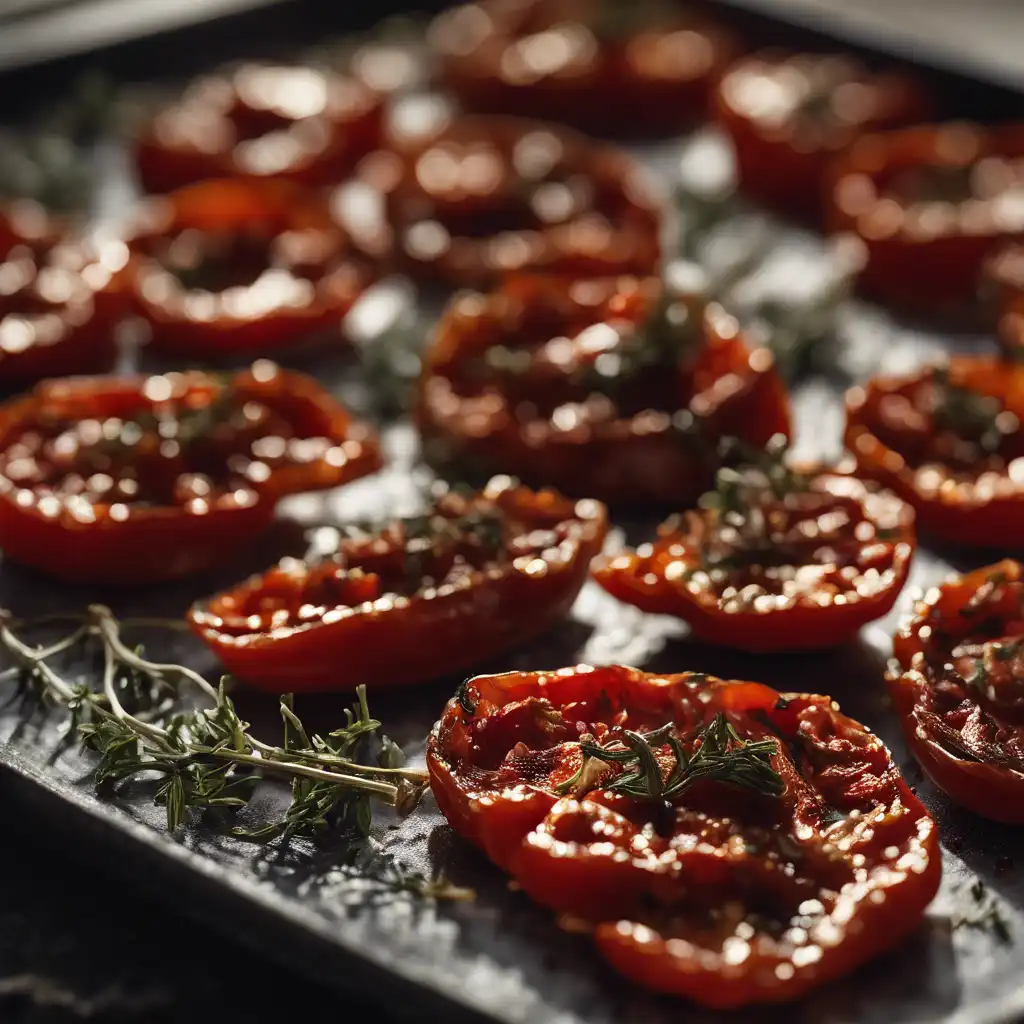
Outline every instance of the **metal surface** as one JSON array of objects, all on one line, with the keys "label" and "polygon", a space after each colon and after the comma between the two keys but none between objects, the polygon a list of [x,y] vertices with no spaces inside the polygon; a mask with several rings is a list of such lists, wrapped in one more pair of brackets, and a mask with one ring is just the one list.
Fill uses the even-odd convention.
[{"label": "metal surface", "polygon": [[[58,745],[60,717],[26,720],[14,705],[0,709],[0,762],[26,783],[22,794],[65,820],[70,852],[82,845],[117,856],[128,874],[148,880],[175,909],[205,920],[211,905],[222,907],[235,935],[342,989],[360,989],[413,1019],[443,1013],[447,1019],[570,1024],[610,1024],[614,1021],[758,1022],[778,1019],[778,1012],[756,1010],[722,1017],[643,992],[612,975],[582,937],[558,932],[551,914],[508,889],[505,879],[447,828],[428,795],[418,812],[403,820],[379,817],[372,840],[410,869],[441,870],[451,882],[476,889],[476,902],[434,906],[404,895],[388,895],[351,877],[337,848],[278,851],[242,842],[214,824],[197,825],[174,837],[167,835],[143,785],[112,800],[98,798],[89,782],[89,759]],[[908,594],[890,618],[865,630],[861,641],[833,652],[799,657],[745,657],[692,644],[678,623],[629,609],[588,584],[568,620],[542,640],[480,669],[549,668],[580,662],[633,664],[654,671],[697,670],[833,695],[846,711],[880,733],[941,824],[945,870],[942,889],[919,932],[908,943],[783,1013],[794,1024],[865,1022],[883,1024],[998,1024],[1024,1015],[1024,877],[1016,866],[1021,831],[989,825],[951,806],[924,780],[908,755],[883,696],[882,674],[894,622],[906,611]],[[982,345],[976,338],[945,338],[901,324],[879,309],[853,301],[843,308],[834,335],[825,342],[823,370],[796,385],[797,440],[800,454],[833,454],[839,449],[841,387],[878,370],[910,367],[937,351]],[[102,593],[54,585],[13,565],[0,563],[0,604],[22,614],[80,609],[89,601],[104,600],[120,614],[181,614],[190,601],[280,554],[269,541],[245,568],[156,591]],[[744,279],[746,290],[791,293],[823,262],[822,242],[744,211],[730,211],[692,251],[714,269],[748,250],[754,233],[770,232],[774,247]],[[388,470],[324,497],[293,498],[282,511],[301,522],[408,511],[417,496],[415,436],[399,423],[386,428]],[[450,679],[402,692],[370,696],[372,708],[415,763],[422,755],[425,736],[459,679]],[[341,357],[314,362],[315,372],[348,400],[366,403],[365,385],[355,361]],[[1003,911],[1013,941],[1002,943],[991,929],[963,923],[981,910],[970,889],[979,878]],[[978,558],[940,555],[925,549],[915,563],[913,584],[926,585]],[[722,158],[715,142],[706,138],[687,149],[686,180],[704,179]],[[298,711],[317,725],[339,721],[346,697],[300,701]],[[161,652],[213,674],[217,668],[197,643],[177,637]],[[239,711],[263,729],[275,719],[272,701],[239,691]],[[643,154],[659,172],[678,179],[681,147],[666,145]],[[651,535],[657,516],[641,521],[617,521],[633,541]],[[285,791],[266,784],[256,803],[264,810],[284,805]]]},{"label": "metal surface", "polygon": [[1024,88],[1024,52],[1019,44],[1024,35],[1024,5],[1015,0],[858,0],[852,3],[847,0],[721,0],[727,4],[762,14],[872,49],[1014,89]]}]

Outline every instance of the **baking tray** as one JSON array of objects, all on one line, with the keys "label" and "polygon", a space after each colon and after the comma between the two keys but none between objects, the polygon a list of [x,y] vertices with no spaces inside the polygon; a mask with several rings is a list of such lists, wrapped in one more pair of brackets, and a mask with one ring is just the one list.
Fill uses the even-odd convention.
[{"label": "baking tray", "polygon": [[[889,618],[864,630],[859,642],[828,653],[791,657],[749,657],[694,644],[676,622],[620,605],[593,585],[585,587],[568,620],[540,640],[480,670],[623,662],[658,672],[693,670],[762,681],[783,689],[829,692],[852,715],[877,730],[940,823],[945,871],[942,890],[912,939],[850,977],[783,1011],[753,1010],[721,1016],[639,990],[611,974],[582,937],[559,932],[550,913],[533,905],[447,827],[429,795],[413,816],[376,819],[371,843],[404,866],[476,890],[474,902],[433,904],[354,878],[341,847],[297,843],[285,850],[242,842],[217,826],[197,825],[168,836],[144,786],[123,792],[113,801],[96,797],[89,779],[90,759],[60,745],[61,718],[28,717],[12,702],[0,709],[0,764],[10,771],[16,797],[58,820],[86,854],[117,858],[126,875],[149,885],[179,911],[213,923],[231,921],[231,935],[341,990],[361,992],[399,1016],[545,1024],[610,1024],[614,1021],[715,1021],[874,1022],[881,1024],[1002,1024],[1024,1015],[1024,879],[1016,864],[1022,831],[988,824],[953,807],[925,781],[907,752],[884,698],[882,675],[892,629],[909,604],[909,591]],[[158,589],[112,592],[59,586],[0,560],[0,604],[21,615],[82,609],[90,601],[104,601],[119,615],[180,615],[190,601],[304,543],[297,525],[411,511],[425,478],[412,429],[400,421],[383,424],[388,469],[329,495],[289,499],[280,528],[249,561],[221,574]],[[990,346],[984,338],[942,335],[902,321],[867,303],[845,302],[815,359],[794,384],[798,454],[832,456],[839,450],[842,387],[875,372],[909,368],[937,352]],[[687,254],[719,276],[767,235],[773,243],[736,286],[741,295],[787,295],[796,307],[808,278],[826,264],[822,240],[771,221],[756,211],[724,204],[713,221],[687,233]],[[414,763],[421,763],[425,736],[460,677],[370,698],[373,711]],[[654,170],[692,197],[729,168],[713,132],[637,152]],[[340,354],[302,364],[358,409],[373,410],[363,367],[355,356]],[[926,586],[980,559],[924,548],[916,560],[910,586]],[[197,642],[174,636],[158,652],[213,675],[217,668]],[[347,697],[299,700],[298,710],[314,728],[339,721]],[[276,719],[274,701],[238,690],[239,711],[262,731]],[[123,162],[112,153],[103,187],[108,198],[126,196]],[[634,541],[652,534],[658,515],[614,521]],[[286,801],[283,790],[266,785],[254,805],[265,814]],[[1007,924],[1009,942],[982,920],[994,905]],[[418,306],[421,337],[435,305],[431,299]],[[376,344],[372,332],[361,341],[366,353]]]}]

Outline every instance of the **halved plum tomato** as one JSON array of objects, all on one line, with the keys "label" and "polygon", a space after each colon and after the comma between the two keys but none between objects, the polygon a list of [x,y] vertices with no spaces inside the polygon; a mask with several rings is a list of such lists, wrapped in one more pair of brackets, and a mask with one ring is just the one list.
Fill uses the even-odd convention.
[{"label": "halved plum tomato", "polygon": [[41,210],[27,203],[0,210],[0,389],[8,390],[30,384],[46,377],[103,372],[112,368],[117,356],[115,329],[120,310],[110,285],[119,265],[109,266],[83,242],[63,237]]},{"label": "halved plum tomato", "polygon": [[590,560],[600,549],[606,530],[606,510],[595,501],[572,502],[551,490],[533,492],[506,477],[497,477],[479,494],[442,491],[424,515],[363,530],[351,529],[334,558],[314,566],[292,559],[190,610],[188,620],[233,675],[255,686],[276,692],[350,690],[362,684],[375,688],[426,681],[477,664],[544,631],[567,613],[587,577]]},{"label": "halved plum tomato", "polygon": [[747,347],[736,320],[720,306],[653,279],[622,278],[565,282],[556,278],[514,277],[492,294],[463,293],[452,300],[426,353],[416,415],[429,459],[509,471],[529,481],[552,484],[567,494],[619,503],[665,502],[685,507],[711,483],[718,462],[717,439],[730,434],[759,447],[775,434],[788,432],[788,400],[768,350]]},{"label": "halved plum tomato", "polygon": [[781,450],[771,450],[763,459],[719,471],[716,490],[702,497],[699,508],[673,517],[661,526],[655,542],[603,559],[593,570],[598,583],[617,598],[649,612],[674,615],[689,623],[695,637],[717,644],[754,652],[820,649],[848,642],[864,624],[888,614],[905,584],[915,546],[913,509],[891,493],[840,470],[804,467],[798,471],[785,466]]},{"label": "halved plum tomato", "polygon": [[409,274],[455,286],[489,285],[510,272],[540,271],[574,277],[652,272],[658,263],[661,197],[654,182],[633,158],[620,150],[565,129],[540,122],[501,117],[466,117],[424,129],[395,130],[387,149],[370,155],[361,163],[355,179],[336,191],[332,204],[336,218],[371,257],[387,260]]},{"label": "halved plum tomato", "polygon": [[736,157],[741,187],[747,195],[785,213],[818,223],[822,218],[822,199],[829,163],[866,132],[902,126],[926,119],[929,106],[920,83],[906,72],[873,73],[853,57],[765,50],[735,62],[720,81],[716,97],[717,121],[731,138]]},{"label": "halved plum tomato", "polygon": [[876,378],[847,392],[846,445],[856,460],[859,474],[878,481],[916,508],[918,530],[948,543],[964,547],[1017,549],[1024,545],[1024,367],[998,358],[960,357],[903,377]]},{"label": "halved plum tomato", "polygon": [[361,80],[308,67],[246,63],[228,76],[204,76],[191,83],[179,101],[158,113],[137,142],[136,164],[143,187],[150,193],[164,193],[205,179],[231,177],[286,179],[307,186],[327,185],[342,179],[366,153],[379,145],[383,126],[383,99]]},{"label": "halved plum tomato", "polygon": [[429,28],[428,42],[439,59],[441,80],[465,109],[483,113],[537,117],[572,125],[589,133],[619,137],[671,135],[706,115],[714,83],[740,49],[732,33],[697,9],[658,0],[597,0],[486,0],[454,8],[438,16]]},{"label": "halved plum tomato", "polygon": [[893,639],[897,668],[889,674],[889,688],[908,746],[930,779],[955,802],[982,816],[1004,823],[1024,825],[1024,567],[1015,561],[1006,560],[953,578],[929,591],[914,607],[914,616]]},{"label": "halved plum tomato", "polygon": [[341,320],[373,280],[373,271],[329,217],[326,206],[284,182],[207,181],[143,203],[130,233],[129,246],[133,254],[130,275],[134,304],[151,329],[150,349],[163,355],[216,361],[231,356],[278,352],[307,342],[341,337]]},{"label": "halved plum tomato", "polygon": [[185,576],[227,562],[270,524],[277,499],[287,494],[336,486],[376,470],[381,465],[376,438],[313,380],[261,360],[246,371],[224,377],[196,371],[145,377],[86,377],[42,382],[30,393],[0,406],[0,546],[6,556],[68,582],[143,584]]},{"label": "halved plum tomato", "polygon": [[939,886],[941,867],[936,825],[899,773],[885,745],[826,696],[777,692],[761,684],[725,681],[694,673],[656,677],[631,668],[578,666],[555,671],[482,676],[468,680],[446,707],[427,745],[427,765],[437,802],[453,828],[512,876],[530,897],[591,930],[599,950],[614,968],[639,984],[716,1008],[793,1000],[893,947],[916,927]]},{"label": "halved plum tomato", "polygon": [[1007,126],[989,129],[957,123],[867,135],[858,140],[832,168],[826,195],[826,223],[832,232],[850,232],[860,237],[866,246],[867,263],[861,279],[864,288],[880,298],[902,305],[932,312],[958,309],[975,302],[983,262],[991,253],[1024,231],[1024,216],[1016,197],[1024,179],[1024,126]]}]

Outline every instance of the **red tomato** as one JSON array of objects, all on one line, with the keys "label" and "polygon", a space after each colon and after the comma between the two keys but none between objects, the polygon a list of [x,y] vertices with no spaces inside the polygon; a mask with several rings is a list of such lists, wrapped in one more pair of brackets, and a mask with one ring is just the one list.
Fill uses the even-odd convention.
[{"label": "red tomato", "polygon": [[1024,434],[1024,368],[995,358],[953,358],[947,366],[926,368],[905,377],[877,378],[847,393],[846,445],[856,458],[859,474],[877,480],[916,508],[918,529],[951,544],[984,548],[1020,548],[1024,539]]},{"label": "red tomato", "polygon": [[374,278],[368,264],[354,253],[342,232],[330,222],[326,207],[284,182],[207,181],[144,203],[128,241],[134,256],[130,273],[134,303],[151,328],[150,348],[164,355],[205,360],[286,349],[307,341],[340,336],[341,320]]},{"label": "red tomato", "polygon": [[909,747],[930,779],[957,803],[982,816],[1010,824],[1024,824],[1024,566],[1008,560],[952,578],[917,602],[913,619],[894,637],[894,653],[902,671],[889,674],[890,691]]},{"label": "red tomato", "polygon": [[863,136],[832,168],[826,196],[826,220],[831,231],[857,234],[866,245],[867,263],[861,279],[865,289],[882,299],[932,312],[975,302],[983,262],[989,255],[1024,229],[1014,196],[1024,172],[1024,128],[1017,126],[988,129],[966,124],[951,124]]},{"label": "red tomato", "polygon": [[160,376],[79,378],[44,382],[27,395],[0,406],[0,547],[8,557],[66,581],[121,584],[147,583],[185,576],[227,562],[269,525],[277,499],[289,493],[333,487],[376,470],[381,464],[375,437],[311,379],[262,361],[228,379],[194,371]]},{"label": "red tomato", "polygon": [[38,207],[23,203],[0,210],[0,389],[9,390],[52,376],[101,372],[111,369],[117,357],[115,323],[121,311],[111,285],[114,274],[85,244],[64,238]]},{"label": "red tomato", "polygon": [[621,503],[666,502],[684,505],[696,498],[713,478],[719,437],[732,434],[760,448],[774,434],[788,432],[788,401],[768,350],[747,348],[736,321],[718,305],[668,291],[655,279],[620,278],[563,283],[560,279],[530,277],[509,279],[499,291],[486,295],[467,293],[452,299],[424,359],[417,415],[429,457],[503,469],[529,480],[552,483],[565,493]]},{"label": "red tomato", "polygon": [[929,105],[918,82],[906,73],[872,73],[856,59],[840,55],[796,54],[767,49],[734,63],[719,84],[716,97],[717,119],[732,140],[742,189],[751,197],[785,213],[816,222],[822,219],[822,197],[829,163],[866,132],[909,124],[926,118]]},{"label": "red tomato", "polygon": [[648,0],[625,4],[611,0],[487,0],[454,8],[438,16],[429,28],[428,42],[439,58],[441,80],[465,108],[482,113],[537,117],[572,125],[595,135],[630,136],[661,136],[675,133],[705,116],[714,84],[739,49],[734,35],[703,13]]},{"label": "red tomato", "polygon": [[783,469],[780,462],[772,473],[755,466],[722,471],[718,490],[702,499],[701,508],[672,518],[660,528],[655,543],[602,560],[593,571],[596,579],[609,593],[648,612],[674,615],[689,623],[695,636],[716,644],[756,652],[820,649],[848,642],[862,626],[888,613],[905,584],[914,548],[913,510],[896,496],[845,473],[826,470],[797,475]]},{"label": "red tomato", "polygon": [[354,167],[360,158],[380,143],[383,121],[383,99],[362,81],[311,68],[246,63],[228,77],[210,76],[194,80],[179,101],[159,113],[144,131],[136,150],[137,167],[143,187],[150,193],[164,193],[205,179],[228,177],[283,179],[310,186],[328,185],[339,180]]},{"label": "red tomato", "polygon": [[504,477],[494,478],[483,492],[468,497],[452,492],[441,496],[428,514],[345,538],[335,559],[313,566],[291,560],[191,609],[188,619],[233,676],[273,692],[348,690],[362,684],[372,688],[420,682],[469,667],[537,635],[566,614],[585,581],[590,561],[600,548],[606,529],[606,509],[594,501],[571,502],[551,490],[533,492]]},{"label": "red tomato", "polygon": [[452,826],[510,874],[528,895],[591,930],[600,951],[614,967],[642,985],[717,1008],[793,1000],[891,948],[916,927],[939,886],[941,867],[936,825],[900,775],[886,747],[864,727],[843,715],[828,696],[779,693],[761,684],[723,681],[691,673],[659,677],[628,668],[579,666],[556,671],[483,676],[468,681],[446,707],[428,743],[427,765],[438,804]]},{"label": "red tomato", "polygon": [[491,284],[512,271],[540,271],[575,277],[652,272],[658,261],[662,196],[640,165],[619,149],[541,122],[498,117],[467,117],[421,132],[395,133],[388,150],[372,154],[361,163],[355,181],[338,190],[332,203],[336,217],[369,254],[413,275],[456,286]]}]

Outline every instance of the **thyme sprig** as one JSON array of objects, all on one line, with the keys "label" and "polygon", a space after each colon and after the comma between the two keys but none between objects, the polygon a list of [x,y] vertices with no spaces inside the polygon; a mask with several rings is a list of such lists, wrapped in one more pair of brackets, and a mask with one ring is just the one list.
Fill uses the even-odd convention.
[{"label": "thyme sprig", "polygon": [[[101,756],[93,774],[101,790],[133,778],[159,776],[154,802],[166,809],[167,829],[176,830],[186,822],[188,809],[240,808],[249,804],[257,783],[267,774],[292,780],[292,802],[282,818],[251,831],[236,827],[235,834],[256,838],[315,834],[331,826],[351,826],[364,835],[369,828],[371,797],[400,810],[412,808],[426,785],[425,771],[400,766],[399,748],[383,737],[382,763],[370,764],[358,759],[363,740],[379,734],[380,722],[370,716],[364,688],[360,688],[356,705],[346,713],[346,725],[324,736],[309,732],[294,711],[290,695],[280,701],[285,736],[282,745],[267,744],[253,736],[228,695],[226,678],[216,686],[185,665],[153,662],[121,639],[121,625],[107,607],[91,606],[69,636],[43,647],[32,647],[18,635],[22,626],[8,612],[0,612],[0,648],[15,664],[23,697],[32,697],[45,706],[63,707],[71,714],[67,736]],[[84,682],[68,683],[49,663],[53,656],[99,642],[103,666],[98,689]],[[208,706],[181,711],[181,700],[188,691],[207,700]]]},{"label": "thyme sprig", "polygon": [[[775,797],[784,793],[785,783],[771,763],[771,757],[777,753],[777,743],[774,739],[743,740],[723,713],[718,713],[711,722],[696,732],[688,741],[690,753],[674,733],[675,725],[670,722],[651,732],[623,731],[622,739],[605,746],[584,735],[580,742],[583,761],[577,774],[560,786],[561,793],[572,791],[583,781],[595,779],[593,761],[621,765],[624,770],[613,778],[599,783],[601,789],[640,800],[671,801],[699,781],[713,781]],[[668,771],[664,774],[658,749],[667,745],[672,758]]]}]

